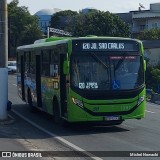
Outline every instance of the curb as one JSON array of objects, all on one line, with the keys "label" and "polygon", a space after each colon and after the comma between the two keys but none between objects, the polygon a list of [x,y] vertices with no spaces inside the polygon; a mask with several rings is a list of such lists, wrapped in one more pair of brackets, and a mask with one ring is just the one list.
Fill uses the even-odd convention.
[{"label": "curb", "polygon": [[10,115],[9,114],[6,120],[0,120],[0,125],[6,125],[11,124],[15,122],[15,119]]},{"label": "curb", "polygon": [[153,103],[158,104],[160,105],[160,101],[156,101]]}]

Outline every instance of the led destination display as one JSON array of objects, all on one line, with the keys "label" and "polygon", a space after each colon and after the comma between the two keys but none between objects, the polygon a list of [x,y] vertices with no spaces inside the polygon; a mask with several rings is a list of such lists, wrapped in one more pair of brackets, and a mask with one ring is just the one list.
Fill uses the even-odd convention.
[{"label": "led destination display", "polygon": [[82,49],[85,50],[107,50],[105,49],[111,50],[115,49],[116,50],[124,50],[125,48],[125,44],[123,43],[82,43]]},{"label": "led destination display", "polygon": [[114,40],[108,41],[101,40],[97,41],[89,40],[84,41],[83,39],[83,41],[79,40],[80,41],[73,41],[73,51],[137,51],[139,50],[139,46],[137,42],[133,41],[112,41]]}]

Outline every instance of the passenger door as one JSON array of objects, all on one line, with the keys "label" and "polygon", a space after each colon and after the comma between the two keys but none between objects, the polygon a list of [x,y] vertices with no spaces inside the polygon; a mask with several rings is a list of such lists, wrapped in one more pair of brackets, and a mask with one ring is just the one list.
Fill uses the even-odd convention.
[{"label": "passenger door", "polygon": [[41,58],[40,55],[36,55],[36,87],[37,101],[37,105],[38,107],[42,107],[42,102],[41,87],[41,64],[40,66],[41,62]]},{"label": "passenger door", "polygon": [[25,76],[24,78],[25,73],[23,72],[25,72],[24,65],[25,67],[24,62],[24,54],[20,56],[20,67],[21,81],[21,90],[22,100],[25,100],[25,89],[24,82]]},{"label": "passenger door", "polygon": [[67,109],[67,91],[66,80],[66,76],[63,72],[63,65],[66,55],[64,54],[60,54],[60,90],[61,104],[61,115],[62,117],[66,117]]}]

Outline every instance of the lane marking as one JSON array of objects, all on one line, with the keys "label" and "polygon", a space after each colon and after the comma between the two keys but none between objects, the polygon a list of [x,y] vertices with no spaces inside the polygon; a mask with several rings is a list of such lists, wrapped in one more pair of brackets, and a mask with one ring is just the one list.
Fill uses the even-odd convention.
[{"label": "lane marking", "polygon": [[12,84],[15,86],[17,86],[17,84]]},{"label": "lane marking", "polygon": [[154,115],[155,112],[150,111],[146,110],[146,112],[153,113]]},{"label": "lane marking", "polygon": [[99,157],[96,157],[96,156],[92,154],[77,146],[61,137],[47,130],[35,123],[30,120],[19,113],[13,109],[12,110],[13,114],[14,113],[29,123],[33,126],[44,132],[53,137],[59,141],[64,143],[65,144],[66,144],[72,148],[73,149],[77,151],[85,152],[83,153],[85,154],[91,158],[95,160],[104,160]]}]

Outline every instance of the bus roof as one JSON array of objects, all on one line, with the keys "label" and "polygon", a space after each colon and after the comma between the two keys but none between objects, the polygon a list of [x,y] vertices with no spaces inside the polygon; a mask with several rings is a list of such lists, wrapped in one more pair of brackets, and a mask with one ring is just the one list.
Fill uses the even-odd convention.
[{"label": "bus roof", "polygon": [[131,40],[141,42],[140,40],[136,39],[121,37],[110,37],[102,36],[88,35],[89,36],[81,37],[52,37],[45,39],[45,42],[48,42],[62,40],[69,39],[76,40],[74,39],[79,40],[81,40],[86,39],[84,40],[88,39],[90,40],[91,39],[100,39],[115,40]]},{"label": "bus roof", "polygon": [[18,50],[22,50],[27,49],[25,50],[29,49],[43,47],[48,47],[48,46],[60,44],[67,43],[69,39],[60,40],[50,41],[48,41],[47,43],[46,38],[44,42],[38,42],[37,44],[37,42],[33,44],[21,46],[16,49]]},{"label": "bus roof", "polygon": [[139,43],[143,43],[140,40],[136,39],[129,38],[119,37],[106,37],[100,36],[102,37],[94,36],[88,36],[84,37],[52,37],[44,39],[37,40],[33,43],[35,44],[26,45],[18,47],[17,50],[22,50],[26,49],[26,50],[28,49],[41,47],[45,47],[53,45],[61,44],[66,43],[68,43],[69,40],[91,40],[95,39],[100,40],[104,39],[111,40],[120,40],[124,41],[122,40],[129,41],[135,41]]}]

